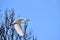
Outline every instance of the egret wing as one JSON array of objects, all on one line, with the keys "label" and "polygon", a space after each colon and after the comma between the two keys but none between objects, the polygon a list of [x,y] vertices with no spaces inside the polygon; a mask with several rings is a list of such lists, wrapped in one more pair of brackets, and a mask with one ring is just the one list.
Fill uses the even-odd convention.
[{"label": "egret wing", "polygon": [[20,36],[23,36],[23,32],[21,26],[22,25],[16,24],[14,25],[17,32]]}]

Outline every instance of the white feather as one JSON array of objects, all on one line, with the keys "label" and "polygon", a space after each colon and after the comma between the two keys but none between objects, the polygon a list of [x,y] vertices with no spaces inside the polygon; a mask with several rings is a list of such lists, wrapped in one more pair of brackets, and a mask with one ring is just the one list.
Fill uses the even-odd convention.
[{"label": "white feather", "polygon": [[23,36],[23,32],[20,25],[18,24],[16,24],[14,25],[17,32],[20,36]]},{"label": "white feather", "polygon": [[13,23],[15,28],[17,32],[20,36],[23,36],[24,34],[22,30],[21,23],[22,20],[26,21],[28,19],[23,18],[20,18],[16,19]]}]

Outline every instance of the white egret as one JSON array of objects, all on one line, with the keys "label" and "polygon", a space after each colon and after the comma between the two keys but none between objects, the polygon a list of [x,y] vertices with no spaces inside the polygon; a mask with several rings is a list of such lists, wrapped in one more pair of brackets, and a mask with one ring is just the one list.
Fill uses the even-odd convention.
[{"label": "white egret", "polygon": [[16,19],[13,23],[14,27],[19,35],[22,36],[25,34],[23,33],[21,25],[22,21],[29,21],[27,19],[23,18],[20,18]]}]

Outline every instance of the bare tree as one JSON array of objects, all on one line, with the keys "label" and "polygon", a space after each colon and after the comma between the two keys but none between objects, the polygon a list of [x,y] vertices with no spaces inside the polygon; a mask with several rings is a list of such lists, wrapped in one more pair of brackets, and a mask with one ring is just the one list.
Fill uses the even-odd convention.
[{"label": "bare tree", "polygon": [[32,36],[32,32],[31,30],[28,34],[27,31],[28,33],[27,29],[28,25],[27,21],[25,22],[24,29],[24,36],[22,37],[18,35],[12,24],[12,23],[15,19],[14,18],[15,12],[14,14],[14,9],[8,9],[10,10],[5,10],[5,15],[4,13],[5,17],[3,21],[5,21],[1,23],[3,24],[0,25],[1,26],[0,29],[0,40],[37,40],[34,36],[33,34]]}]

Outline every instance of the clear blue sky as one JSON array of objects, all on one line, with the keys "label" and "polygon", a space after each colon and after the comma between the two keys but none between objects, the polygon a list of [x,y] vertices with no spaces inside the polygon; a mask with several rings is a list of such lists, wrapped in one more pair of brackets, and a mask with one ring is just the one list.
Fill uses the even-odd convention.
[{"label": "clear blue sky", "polygon": [[31,19],[30,20],[29,26],[32,27],[33,32],[37,37],[38,40],[60,40],[60,0],[0,0],[0,8],[2,11],[0,12],[5,12],[3,11],[7,8],[14,8],[16,16],[15,14],[16,19],[20,14],[23,18],[24,17]]}]

